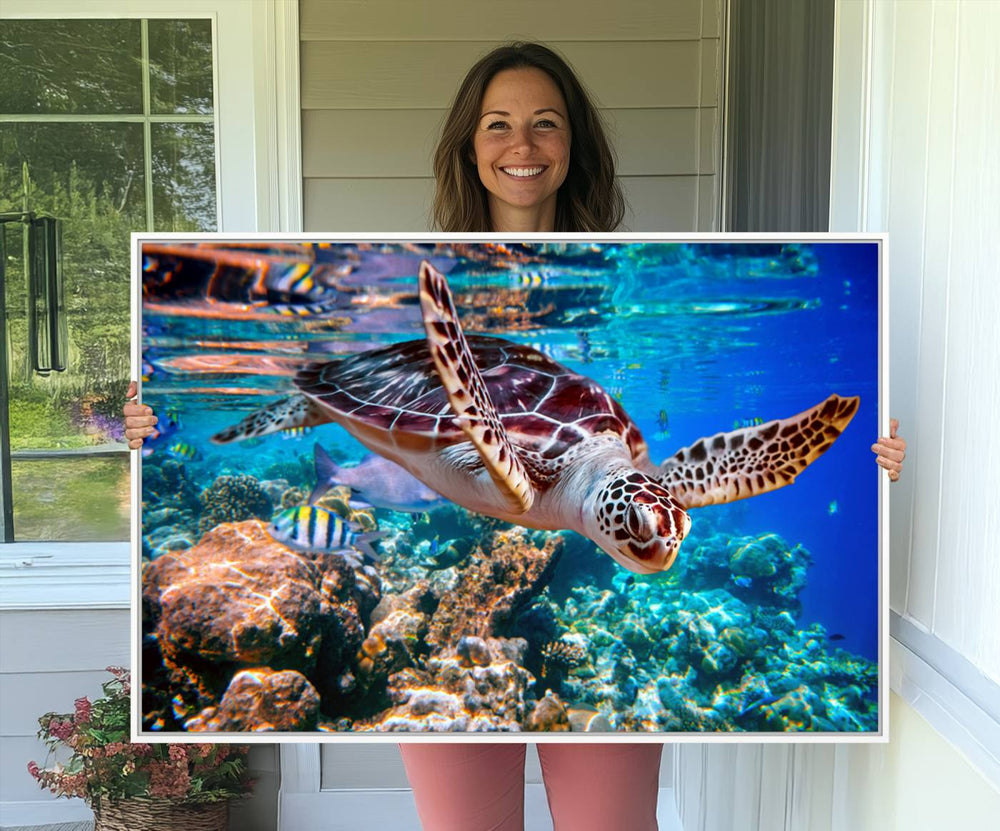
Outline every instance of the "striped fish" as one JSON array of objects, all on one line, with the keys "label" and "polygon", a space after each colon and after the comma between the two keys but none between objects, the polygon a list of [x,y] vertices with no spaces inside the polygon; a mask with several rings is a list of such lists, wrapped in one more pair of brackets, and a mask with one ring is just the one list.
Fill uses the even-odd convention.
[{"label": "striped fish", "polygon": [[196,461],[201,459],[201,455],[198,449],[182,441],[177,441],[168,447],[167,454],[178,460],[184,459],[190,461]]},{"label": "striped fish", "polygon": [[378,558],[370,543],[385,535],[381,532],[360,533],[360,526],[347,522],[337,514],[320,507],[309,505],[286,509],[275,516],[268,530],[273,538],[293,548],[312,551],[333,552],[354,548],[374,559]]}]

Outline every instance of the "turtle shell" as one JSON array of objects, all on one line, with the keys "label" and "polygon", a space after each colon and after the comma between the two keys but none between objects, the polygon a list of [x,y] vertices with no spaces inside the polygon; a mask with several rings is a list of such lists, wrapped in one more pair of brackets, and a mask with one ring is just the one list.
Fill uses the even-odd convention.
[{"label": "turtle shell", "polygon": [[[594,435],[609,433],[620,436],[636,459],[647,448],[637,427],[618,403],[597,383],[568,369],[533,348],[493,337],[467,336],[467,342],[512,445],[537,454],[543,459],[556,459],[575,443]],[[332,412],[337,422],[356,422],[366,428],[407,434],[407,446],[423,449],[465,441],[438,376],[425,340],[417,340],[365,352],[334,362],[308,365],[296,375],[295,384],[303,393]]]}]

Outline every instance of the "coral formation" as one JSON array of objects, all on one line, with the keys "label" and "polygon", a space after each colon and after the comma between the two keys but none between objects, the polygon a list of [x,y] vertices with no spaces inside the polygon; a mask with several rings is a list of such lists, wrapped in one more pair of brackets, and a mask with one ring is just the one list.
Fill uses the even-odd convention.
[{"label": "coral formation", "polygon": [[473,559],[455,590],[443,598],[431,624],[427,640],[432,647],[449,645],[465,634],[483,638],[506,633],[517,612],[528,604],[544,587],[551,578],[564,543],[561,535],[549,535],[540,549],[527,539],[529,532],[518,527],[494,534],[494,543],[487,555]]},{"label": "coral formation", "polygon": [[[563,550],[580,545],[575,535],[541,532],[467,518],[447,508],[428,516],[381,521],[383,561],[369,563],[357,552],[294,552],[270,538],[259,520],[219,525],[196,544],[183,528],[193,514],[164,503],[149,515],[163,524],[146,536],[157,557],[144,574],[144,662],[160,667],[147,674],[158,686],[144,697],[145,722],[167,729],[373,731],[863,731],[877,729],[877,669],[873,663],[829,646],[825,630],[817,624],[803,630],[798,622],[799,594],[805,585],[810,553],[772,534],[734,538],[706,527],[675,574],[646,578],[617,572],[612,580],[549,588],[565,565]],[[442,535],[475,528],[473,535],[445,539],[471,553],[446,564],[414,553]],[[226,478],[219,505],[285,485]],[[294,693],[304,704],[285,713],[279,702]]]},{"label": "coral formation", "polygon": [[269,520],[273,512],[272,502],[256,478],[246,474],[224,475],[217,477],[211,486],[203,491],[199,497],[202,507],[202,514],[198,527],[200,533],[204,533],[222,523],[233,523],[255,518]]},{"label": "coral formation", "polygon": [[320,695],[305,676],[293,670],[275,671],[269,669],[242,670],[234,676],[226,690],[218,707],[209,707],[185,723],[185,729],[192,731],[229,731],[252,732],[275,731],[308,731],[317,729],[320,703]]},{"label": "coral formation", "polygon": [[368,617],[379,589],[377,574],[362,581],[347,559],[334,555],[309,558],[276,543],[257,520],[215,527],[192,549],[168,554],[145,566],[143,577],[143,615],[147,631],[155,638],[173,690],[173,718],[182,722],[218,702],[238,669],[267,667],[271,670],[295,670],[310,680],[324,698],[337,695],[332,680],[340,676],[362,644]]},{"label": "coral formation", "polygon": [[522,730],[526,711],[526,693],[533,680],[523,666],[523,657],[528,645],[522,640],[497,639],[491,638],[484,642],[492,659],[490,664],[466,666],[458,655],[428,658],[423,670],[408,668],[389,676],[388,689],[393,705],[374,719],[355,723],[354,729],[382,731],[483,732],[506,732]]}]

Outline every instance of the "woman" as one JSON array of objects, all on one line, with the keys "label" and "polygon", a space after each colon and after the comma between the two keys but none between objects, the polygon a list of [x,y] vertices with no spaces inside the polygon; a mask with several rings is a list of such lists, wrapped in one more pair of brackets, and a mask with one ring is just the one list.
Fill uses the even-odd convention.
[{"label": "woman", "polygon": [[[452,105],[433,161],[437,187],[433,209],[435,225],[447,232],[611,232],[621,224],[625,204],[614,173],[614,160],[596,108],[568,65],[548,47],[529,43],[503,46],[487,54],[467,74]],[[539,744],[539,755],[556,831],[655,831],[661,743]],[[437,743],[401,745],[401,752],[425,831],[518,831],[523,828],[523,784],[525,748],[524,744]],[[898,479],[905,450],[894,419],[890,435],[871,447],[892,481]],[[157,422],[149,407],[127,404],[125,410],[129,447],[138,448]]]}]

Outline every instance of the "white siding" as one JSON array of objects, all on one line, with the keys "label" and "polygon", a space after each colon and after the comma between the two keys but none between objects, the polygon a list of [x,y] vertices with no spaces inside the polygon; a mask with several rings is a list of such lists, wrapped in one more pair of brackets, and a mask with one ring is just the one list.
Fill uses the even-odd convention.
[{"label": "white siding", "polygon": [[301,0],[301,78],[304,229],[308,231],[429,231],[433,186],[431,158],[445,114],[461,78],[474,61],[504,39],[531,39],[549,42],[569,59],[598,101],[611,131],[630,208],[624,223],[630,231],[717,230],[718,226],[719,101],[721,85],[721,0],[681,0],[669,3],[635,0],[614,5],[588,0],[566,14],[566,6],[522,1],[503,4],[504,20],[531,20],[531,30],[498,30],[494,3],[450,1],[429,7],[398,0],[358,3],[347,0]]},{"label": "white siding", "polygon": [[44,762],[47,749],[36,737],[38,717],[47,711],[72,712],[76,698],[86,695],[93,697],[101,695],[101,683],[111,678],[103,670],[109,665],[129,665],[129,613],[127,609],[79,610],[0,611],[0,735],[4,750],[0,757],[0,804],[40,801],[51,801],[52,797],[41,791],[25,769],[29,760]]},{"label": "white siding", "polygon": [[987,420],[1000,409],[1000,344],[995,325],[1000,312],[1000,246],[995,229],[1000,210],[1000,152],[996,138],[1000,123],[1000,73],[994,35],[1000,28],[1000,5],[989,1],[931,2],[876,3],[874,84],[876,96],[870,126],[873,148],[867,230],[888,230],[891,271],[891,411],[898,416],[913,451],[893,502],[891,537],[892,608],[970,660],[984,674],[1000,684],[1000,571],[997,567],[996,542],[1000,526],[1000,438]]}]

